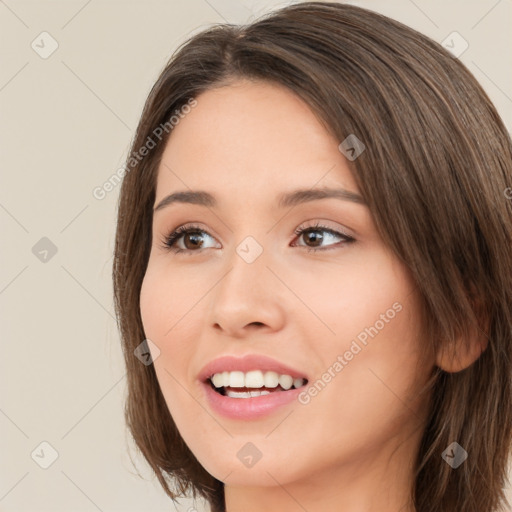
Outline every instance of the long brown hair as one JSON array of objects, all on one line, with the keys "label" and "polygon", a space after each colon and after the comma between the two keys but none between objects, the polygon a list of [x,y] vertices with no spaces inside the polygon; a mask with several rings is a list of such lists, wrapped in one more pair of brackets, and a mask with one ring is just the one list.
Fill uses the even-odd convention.
[{"label": "long brown hair", "polygon": [[[435,42],[403,24],[361,7],[325,2],[309,2],[292,5],[269,14],[246,26],[216,25],[192,37],[175,52],[149,94],[132,145],[129,160],[175,112],[203,92],[241,78],[269,81],[286,87],[303,99],[339,142],[354,133],[367,148],[350,166],[383,240],[412,273],[421,296],[425,315],[425,350],[436,350],[477,329],[486,334],[488,346],[476,361],[464,370],[451,374],[436,367],[432,379],[429,417],[417,457],[414,488],[411,493],[417,512],[495,512],[506,504],[505,489],[512,431],[512,202],[506,192],[512,184],[512,143],[500,117],[481,86],[461,62]],[[169,128],[145,157],[131,162],[120,192],[113,271],[115,303],[127,370],[128,392],[125,409],[126,422],[136,444],[171,498],[187,492],[206,498],[214,511],[225,511],[223,485],[200,465],[179,434],[163,398],[153,366],[141,364],[133,352],[145,338],[140,313],[139,295],[149,256],[157,169],[166,140],[173,133]],[[454,440],[468,452],[468,460],[454,470],[440,456]]]}]

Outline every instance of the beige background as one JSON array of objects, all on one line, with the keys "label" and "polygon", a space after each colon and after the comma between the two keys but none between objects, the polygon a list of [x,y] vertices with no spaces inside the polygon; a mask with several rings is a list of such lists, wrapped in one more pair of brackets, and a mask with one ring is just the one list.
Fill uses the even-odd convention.
[{"label": "beige background", "polygon": [[[1,154],[0,220],[2,241],[0,273],[0,301],[2,329],[0,364],[0,454],[0,511],[193,511],[191,500],[175,507],[155,482],[143,461],[134,454],[134,461],[146,479],[137,478],[126,449],[131,444],[123,426],[122,407],[126,382],[114,317],[110,274],[118,188],[99,201],[91,195],[94,188],[101,185],[123,164],[146,94],[175,47],[190,35],[215,22],[245,22],[283,2],[267,0],[76,1],[0,0],[1,65],[0,70],[0,128]],[[512,125],[512,68],[508,59],[512,45],[512,0],[398,0],[390,1],[364,0],[349,2],[382,12],[440,41],[456,30],[470,46],[459,58],[469,67],[495,103],[509,130]],[[50,463],[53,449],[59,456],[46,470],[39,466]],[[53,253],[44,237],[48,238],[58,252]],[[59,44],[56,52],[47,56],[53,44]],[[195,509],[204,510],[199,502]]]}]

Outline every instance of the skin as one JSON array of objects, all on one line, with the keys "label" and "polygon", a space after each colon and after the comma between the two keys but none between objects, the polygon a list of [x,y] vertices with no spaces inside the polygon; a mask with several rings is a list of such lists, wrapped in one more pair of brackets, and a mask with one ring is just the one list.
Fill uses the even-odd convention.
[{"label": "skin", "polygon": [[[433,355],[418,365],[422,343],[418,295],[408,270],[382,242],[366,205],[335,198],[322,199],[282,209],[277,207],[277,195],[294,189],[327,186],[359,193],[346,159],[338,149],[339,141],[329,134],[305,103],[286,89],[268,83],[241,81],[203,93],[197,97],[197,106],[173,129],[158,171],[155,206],[169,193],[189,189],[209,191],[219,200],[217,208],[177,202],[154,213],[153,244],[140,296],[144,333],[161,351],[154,364],[165,400],[182,437],[205,469],[225,484],[227,511],[412,512],[409,502],[414,460],[423,431],[426,411],[425,396],[418,393],[437,363]],[[402,308],[307,405],[296,401],[258,420],[244,421],[222,417],[209,408],[197,376],[203,365],[222,355],[265,354],[319,379],[365,328],[373,325],[397,301]],[[162,241],[173,229],[191,222],[203,228],[201,249],[181,238],[177,246],[189,252],[177,254],[163,247]],[[324,238],[317,252],[308,252],[308,237],[293,234],[297,227],[313,227],[318,221],[334,230],[348,233],[356,239],[351,244],[320,230]],[[250,265],[236,253],[236,247],[249,235],[261,245],[263,253]],[[263,454],[255,465],[247,469],[236,454],[249,441]]]}]

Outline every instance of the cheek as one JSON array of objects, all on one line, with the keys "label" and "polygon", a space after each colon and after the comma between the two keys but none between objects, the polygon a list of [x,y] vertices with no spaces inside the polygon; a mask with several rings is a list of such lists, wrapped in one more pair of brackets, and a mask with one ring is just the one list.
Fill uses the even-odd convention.
[{"label": "cheek", "polygon": [[150,261],[142,283],[140,295],[140,310],[145,333],[148,338],[153,337],[157,340],[172,339],[176,330],[183,327],[182,321],[193,304],[193,291],[190,283],[183,280],[183,273],[175,272],[170,272],[164,266]]},{"label": "cheek", "polygon": [[341,269],[332,275],[316,274],[316,293],[308,295],[308,304],[327,327],[321,336],[316,336],[315,346],[309,347],[314,351],[310,359],[318,361],[316,379],[318,392],[312,391],[310,410],[324,415],[328,412],[333,424],[342,424],[354,429],[352,434],[357,440],[359,424],[378,422],[387,415],[391,422],[393,414],[400,415],[408,412],[403,404],[413,395],[416,384],[421,385],[432,368],[424,368],[424,374],[419,375],[416,364],[423,349],[419,322],[420,304],[413,282],[406,270],[396,265],[383,253],[374,259],[361,260],[348,271]]},{"label": "cheek", "polygon": [[[140,310],[145,335],[158,347],[159,351],[158,357],[153,357],[155,370],[163,392],[169,389],[174,390],[175,386],[186,377],[185,372],[188,367],[187,360],[192,356],[192,348],[187,344],[179,343],[175,341],[191,335],[185,333],[184,329],[194,328],[195,323],[193,304],[189,305],[188,297],[191,293],[189,287],[183,287],[178,278],[170,280],[165,278],[165,274],[148,266],[148,271],[145,276],[141,287],[140,300]],[[188,296],[176,291],[182,289],[189,290]]]},{"label": "cheek", "polygon": [[170,290],[166,290],[165,279],[158,279],[158,275],[149,268],[145,275],[142,283],[140,295],[140,308],[142,321],[145,333],[148,338],[160,338],[162,332],[165,328],[165,324],[172,325],[166,322],[166,317],[173,309],[169,303],[169,301],[172,297]]},{"label": "cheek", "polygon": [[[194,338],[194,333],[190,331],[198,327],[196,312],[193,307],[193,291],[182,283],[178,274],[173,272],[173,280],[165,279],[166,272],[153,266],[149,265],[141,287],[140,300],[141,316],[146,337],[152,341],[159,349],[158,357],[153,357],[155,370],[160,387],[168,408],[177,426],[193,424],[193,414],[198,414],[190,406],[191,395],[187,385],[190,377],[186,372],[190,367],[190,362],[194,354],[194,347],[189,343],[180,343],[175,340]],[[187,294],[177,293],[182,289],[187,291]]]},{"label": "cheek", "polygon": [[154,368],[161,391],[170,413],[182,436],[179,425],[190,425],[193,421],[189,414],[190,407],[186,407],[186,402],[191,399],[183,390],[181,383],[186,382],[187,377],[186,373],[187,363],[191,356],[187,351],[187,345],[172,342],[184,333],[179,330],[189,322],[179,321],[185,316],[187,308],[177,290],[182,289],[179,282],[174,279],[170,282],[161,271],[157,271],[154,266],[148,264],[148,269],[142,283],[140,298],[140,309],[144,333],[160,351],[155,356],[155,349],[151,350]]},{"label": "cheek", "polygon": [[286,282],[304,301],[309,311],[300,306],[315,329],[320,333],[318,342],[324,344],[326,353],[337,351],[359,335],[364,338],[366,329],[376,324],[380,331],[383,326],[389,331],[389,323],[382,324],[381,316],[384,315],[384,321],[398,317],[393,306],[397,302],[402,305],[414,289],[413,282],[404,269],[396,265],[391,257],[383,251],[360,250],[349,254],[339,263],[331,265],[317,265],[314,272],[308,271],[294,272],[286,275]]}]

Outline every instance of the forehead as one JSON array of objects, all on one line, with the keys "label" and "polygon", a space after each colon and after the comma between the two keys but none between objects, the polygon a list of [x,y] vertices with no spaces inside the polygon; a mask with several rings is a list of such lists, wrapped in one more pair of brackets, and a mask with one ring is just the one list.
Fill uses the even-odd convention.
[{"label": "forehead", "polygon": [[283,87],[266,82],[253,82],[242,80],[230,85],[206,91],[196,98],[197,104],[172,130],[159,166],[157,185],[157,198],[174,189],[199,188],[213,190],[237,190],[240,195],[244,190],[253,194],[274,189],[285,190],[298,187],[329,186],[339,186],[356,192],[357,188],[345,158],[338,149],[339,142],[325,128],[306,103],[291,91]]}]

